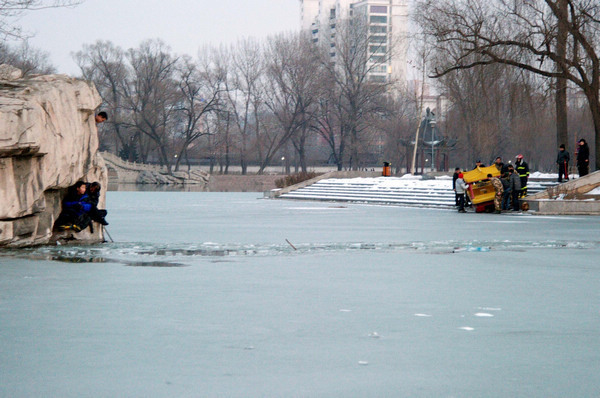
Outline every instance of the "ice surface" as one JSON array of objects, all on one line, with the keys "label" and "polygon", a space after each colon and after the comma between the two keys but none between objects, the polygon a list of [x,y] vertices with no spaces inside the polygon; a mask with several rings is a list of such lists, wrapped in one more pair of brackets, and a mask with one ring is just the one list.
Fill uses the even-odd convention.
[{"label": "ice surface", "polygon": [[403,396],[599,396],[600,316],[597,305],[600,301],[600,224],[595,217],[545,217],[522,215],[459,214],[454,211],[348,204],[342,209],[321,203],[259,200],[256,194],[145,192],[108,192],[109,230],[116,242],[104,245],[47,247],[0,253],[0,397],[52,396],[259,397],[307,396],[314,397]]}]

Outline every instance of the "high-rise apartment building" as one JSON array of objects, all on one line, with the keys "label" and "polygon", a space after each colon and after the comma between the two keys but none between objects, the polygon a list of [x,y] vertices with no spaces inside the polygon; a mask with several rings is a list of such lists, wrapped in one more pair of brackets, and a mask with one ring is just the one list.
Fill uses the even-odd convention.
[{"label": "high-rise apartment building", "polygon": [[[314,42],[333,43],[335,39],[335,27],[343,20],[348,20],[352,18],[362,18],[368,27],[369,37],[369,54],[365,62],[374,65],[368,77],[375,81],[388,81],[392,79],[402,82],[406,81],[407,42],[409,29],[408,8],[407,0],[301,0],[301,22],[303,30],[311,30]],[[336,55],[334,45],[333,44],[330,54],[333,59]]]}]

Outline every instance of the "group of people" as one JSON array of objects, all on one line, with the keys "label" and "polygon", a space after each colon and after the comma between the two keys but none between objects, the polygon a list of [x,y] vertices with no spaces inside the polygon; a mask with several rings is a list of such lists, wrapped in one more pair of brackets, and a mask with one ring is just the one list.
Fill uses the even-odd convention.
[{"label": "group of people", "polygon": [[76,232],[82,231],[89,226],[93,233],[93,227],[92,220],[105,226],[109,224],[105,219],[107,211],[103,209],[98,209],[101,186],[98,182],[87,183],[79,180],[76,184],[70,187],[62,203],[62,210],[55,223],[55,229],[60,231],[65,230],[72,230]]},{"label": "group of people", "polygon": [[[564,144],[560,144],[556,163],[558,167],[558,182],[569,181],[569,167],[570,155]],[[579,176],[582,177],[589,173],[589,147],[585,139],[580,139],[578,142],[577,161],[577,165]]]},{"label": "group of people", "polygon": [[[493,177],[491,173],[486,176],[491,182],[496,192],[494,200],[495,212],[500,214],[502,210],[510,210],[519,211],[519,198],[526,195],[527,189],[527,181],[529,174],[529,169],[527,164],[523,159],[523,155],[517,155],[515,165],[509,164],[504,164],[501,157],[496,158],[494,164],[500,173],[500,177]],[[470,186],[463,179],[464,175],[460,168],[456,167],[453,179],[453,189],[455,192],[455,202],[459,212],[464,213],[468,198],[465,194]],[[479,159],[475,168],[485,167]]]},{"label": "group of people", "polygon": [[[524,160],[523,154],[518,154],[514,164],[504,164],[501,157],[496,158],[493,165],[497,168],[500,173],[500,177],[495,177],[489,174],[487,176],[495,190],[494,207],[496,213],[501,213],[502,210],[519,210],[519,198],[524,198],[527,194],[527,184],[530,173],[528,164]],[[465,195],[469,186],[464,180],[461,168],[456,167],[453,177],[453,188],[456,197],[455,202],[459,212],[465,212],[465,207],[468,203],[469,198]],[[577,163],[579,175],[581,178],[589,173],[589,148],[585,139],[578,140]],[[568,166],[570,159],[570,155],[566,150],[564,145],[560,145],[556,162],[558,166],[558,182],[569,181],[569,176]],[[476,161],[475,169],[485,167],[481,160]]]}]

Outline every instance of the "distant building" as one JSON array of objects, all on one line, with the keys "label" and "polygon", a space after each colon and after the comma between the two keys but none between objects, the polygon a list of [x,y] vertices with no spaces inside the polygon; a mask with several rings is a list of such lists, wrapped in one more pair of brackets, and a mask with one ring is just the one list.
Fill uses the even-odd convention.
[{"label": "distant building", "polygon": [[364,61],[375,66],[369,74],[369,78],[374,81],[387,81],[391,79],[402,82],[406,82],[406,67],[407,61],[409,22],[407,0],[301,0],[301,24],[303,30],[310,30],[314,42],[331,43],[330,55],[334,60],[336,56],[334,40],[336,32],[336,26],[340,21],[358,17],[364,17],[369,29],[369,58]]}]

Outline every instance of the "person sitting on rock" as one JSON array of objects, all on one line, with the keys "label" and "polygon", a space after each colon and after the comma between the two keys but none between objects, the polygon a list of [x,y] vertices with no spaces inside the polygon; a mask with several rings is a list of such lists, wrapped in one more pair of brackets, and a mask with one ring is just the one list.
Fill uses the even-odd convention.
[{"label": "person sitting on rock", "polygon": [[104,226],[109,225],[105,218],[107,214],[107,210],[103,209],[98,209],[98,205],[101,187],[100,183],[97,182],[87,183],[87,193],[88,197],[86,200],[87,203],[91,204],[92,207],[88,213],[92,221],[97,222]]},{"label": "person sitting on rock", "polygon": [[74,186],[70,187],[67,195],[64,199],[62,205],[62,211],[54,224],[57,230],[73,230],[78,232],[84,229],[90,224],[91,220],[89,214],[92,207],[86,192],[87,188],[86,182],[78,181]]}]

